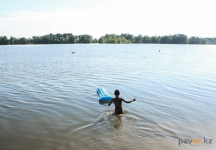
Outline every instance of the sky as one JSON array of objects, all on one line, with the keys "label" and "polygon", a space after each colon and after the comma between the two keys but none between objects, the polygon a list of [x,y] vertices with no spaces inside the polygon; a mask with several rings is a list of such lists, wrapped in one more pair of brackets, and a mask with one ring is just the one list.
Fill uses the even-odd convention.
[{"label": "sky", "polygon": [[215,7],[216,5],[216,0],[60,0],[8,0],[6,1],[0,0],[0,36],[26,37],[39,36],[51,33],[55,34],[58,33],[71,33],[75,35],[87,34],[91,35],[95,38],[98,38],[106,34],[117,34],[128,33],[136,36],[140,34],[142,35],[155,36],[171,35],[180,33],[188,36],[209,37],[216,37],[216,21],[215,17],[216,11]]}]

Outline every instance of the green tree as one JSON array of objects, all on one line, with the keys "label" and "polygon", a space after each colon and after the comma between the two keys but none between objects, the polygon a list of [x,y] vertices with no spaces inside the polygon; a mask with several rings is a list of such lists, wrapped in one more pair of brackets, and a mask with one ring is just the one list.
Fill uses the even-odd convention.
[{"label": "green tree", "polygon": [[21,37],[23,38],[20,38],[20,43],[18,44],[27,44],[27,41],[25,37]]},{"label": "green tree", "polygon": [[104,37],[100,37],[102,38],[99,38],[98,43],[102,44],[105,43]]},{"label": "green tree", "polygon": [[15,44],[15,40],[16,38],[11,36],[10,39],[10,45],[14,45]]},{"label": "green tree", "polygon": [[88,35],[79,35],[79,43],[92,43],[93,39],[92,40],[92,36]]},{"label": "green tree", "polygon": [[38,36],[33,36],[33,43],[36,44],[43,44],[42,39],[42,37]]},{"label": "green tree", "polygon": [[209,44],[216,44],[216,38],[204,38],[206,39],[206,43]]},{"label": "green tree", "polygon": [[3,38],[1,35],[0,40],[0,45],[8,45],[9,44],[9,40],[8,40],[7,36],[3,36]]},{"label": "green tree", "polygon": [[176,34],[172,36],[172,43],[175,44],[187,44],[187,36],[183,34]]},{"label": "green tree", "polygon": [[160,43],[160,37],[154,36],[151,37],[151,42],[154,43]]},{"label": "green tree", "polygon": [[72,43],[70,44],[76,43],[76,36],[75,36],[72,34],[71,33],[68,37],[68,43]]},{"label": "green tree", "polygon": [[151,37],[150,37],[146,35],[145,35],[142,40],[142,43],[151,43]]},{"label": "green tree", "polygon": [[208,41],[204,38],[201,38],[200,40],[200,44],[206,44],[207,42]]},{"label": "green tree", "polygon": [[93,43],[97,43],[98,41],[95,37],[93,40]]},{"label": "green tree", "polygon": [[143,39],[142,35],[137,35],[139,36],[135,36],[135,40],[134,43],[143,43]]},{"label": "green tree", "polygon": [[41,43],[42,41],[42,44],[52,44],[52,40],[50,36],[51,35],[45,35],[41,37],[42,39]]},{"label": "green tree", "polygon": [[133,43],[135,39],[133,35],[131,34],[126,33],[124,34],[119,35],[122,37],[126,37],[124,38],[128,40],[129,43],[129,40],[132,44]]},{"label": "green tree", "polygon": [[187,43],[192,44],[200,44],[200,38],[198,37],[193,36],[189,38],[189,42]]},{"label": "green tree", "polygon": [[172,37],[170,36],[162,36],[160,42],[160,43],[164,44],[168,44],[172,43],[171,40],[172,42]]}]

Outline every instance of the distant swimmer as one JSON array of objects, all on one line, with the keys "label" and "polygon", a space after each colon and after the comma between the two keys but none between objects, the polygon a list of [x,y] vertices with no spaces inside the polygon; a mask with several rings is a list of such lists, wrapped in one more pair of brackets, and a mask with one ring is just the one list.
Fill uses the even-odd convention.
[{"label": "distant swimmer", "polygon": [[112,102],[114,103],[115,107],[115,113],[116,115],[123,114],[122,107],[122,101],[126,103],[130,103],[136,100],[135,97],[133,100],[129,101],[124,100],[124,99],[119,97],[120,93],[119,90],[115,90],[114,94],[116,97],[112,99],[110,103],[107,105],[110,106]]},{"label": "distant swimmer", "polygon": [[77,52],[72,52],[72,54],[75,54]]}]

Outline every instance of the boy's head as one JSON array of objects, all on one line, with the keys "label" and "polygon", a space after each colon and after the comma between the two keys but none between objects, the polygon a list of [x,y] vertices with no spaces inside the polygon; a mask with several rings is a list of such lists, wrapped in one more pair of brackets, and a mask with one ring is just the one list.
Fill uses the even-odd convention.
[{"label": "boy's head", "polygon": [[119,90],[115,90],[114,94],[115,96],[119,96],[120,94]]}]

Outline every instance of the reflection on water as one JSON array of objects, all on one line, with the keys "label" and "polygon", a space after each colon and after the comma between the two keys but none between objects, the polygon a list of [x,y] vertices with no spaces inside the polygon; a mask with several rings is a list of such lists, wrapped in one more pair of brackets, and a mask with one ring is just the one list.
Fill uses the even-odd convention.
[{"label": "reflection on water", "polygon": [[123,110],[123,112],[124,114],[122,114],[116,115],[114,110],[113,110],[111,111],[110,111],[106,113],[108,117],[107,117],[109,121],[110,125],[114,126],[114,128],[119,129],[117,128],[122,128],[122,119],[123,115],[126,115],[128,112],[125,110]]},{"label": "reflection on water", "polygon": [[[168,121],[163,123],[161,122],[155,122],[150,118],[145,118],[135,113],[131,113],[125,110],[123,115],[116,116],[114,110],[109,110],[104,113],[94,122],[80,129],[75,131],[74,134],[79,134],[79,139],[81,143],[87,143],[88,147],[87,149],[117,149],[115,148],[122,149],[145,149],[149,150],[154,149],[190,149],[188,150],[196,149],[200,150],[208,148],[209,149],[213,149],[215,145],[207,145],[203,147],[194,145],[192,146],[183,144],[179,148],[178,144],[180,137],[177,135],[176,130],[182,130],[186,131],[190,134],[192,133],[196,133],[198,129],[203,128],[199,125],[196,125],[197,129],[191,130],[191,128],[185,129],[185,127],[189,126],[193,123],[191,122],[185,123],[184,127],[180,127],[173,122]],[[79,149],[85,149],[87,145],[79,145]],[[195,137],[200,139],[201,137]],[[214,136],[213,134],[210,136]]]},{"label": "reflection on water", "polygon": [[109,101],[105,101],[99,100],[99,104],[102,105],[108,106]]},{"label": "reflection on water", "polygon": [[[124,114],[116,116],[114,110],[111,110],[104,113],[94,122],[84,128],[75,131],[74,134],[78,134],[80,139],[83,143],[87,143],[91,146],[97,149],[104,148],[108,148],[107,145],[108,144],[110,149],[116,149],[116,145],[123,147],[126,147],[128,144],[127,139],[128,140],[134,136],[134,127],[136,120],[134,117],[132,117],[128,111],[124,110]],[[80,133],[84,133],[83,134],[79,134]],[[80,138],[81,135],[82,138]],[[126,142],[127,142],[127,143],[123,143]]]},{"label": "reflection on water", "polygon": [[[216,59],[216,46],[188,45],[154,45],[150,44],[112,45],[97,45],[93,44],[89,45],[75,44],[77,45],[42,45],[20,46],[0,46],[0,149],[65,149],[92,150],[111,149],[125,149],[123,150],[139,149],[215,149],[216,145],[207,147],[203,145],[199,146],[183,145],[178,147],[178,140],[186,138],[212,138],[214,143],[216,139],[216,113],[215,109],[216,105]],[[106,103],[98,102],[98,96],[95,91],[100,86],[105,88],[108,93],[113,93],[115,89],[119,89],[122,97],[126,100],[131,100],[136,96],[136,101],[129,104],[123,103],[124,114],[116,117],[114,113],[114,105],[108,107]],[[76,55],[71,54],[72,49],[76,49]]]}]

